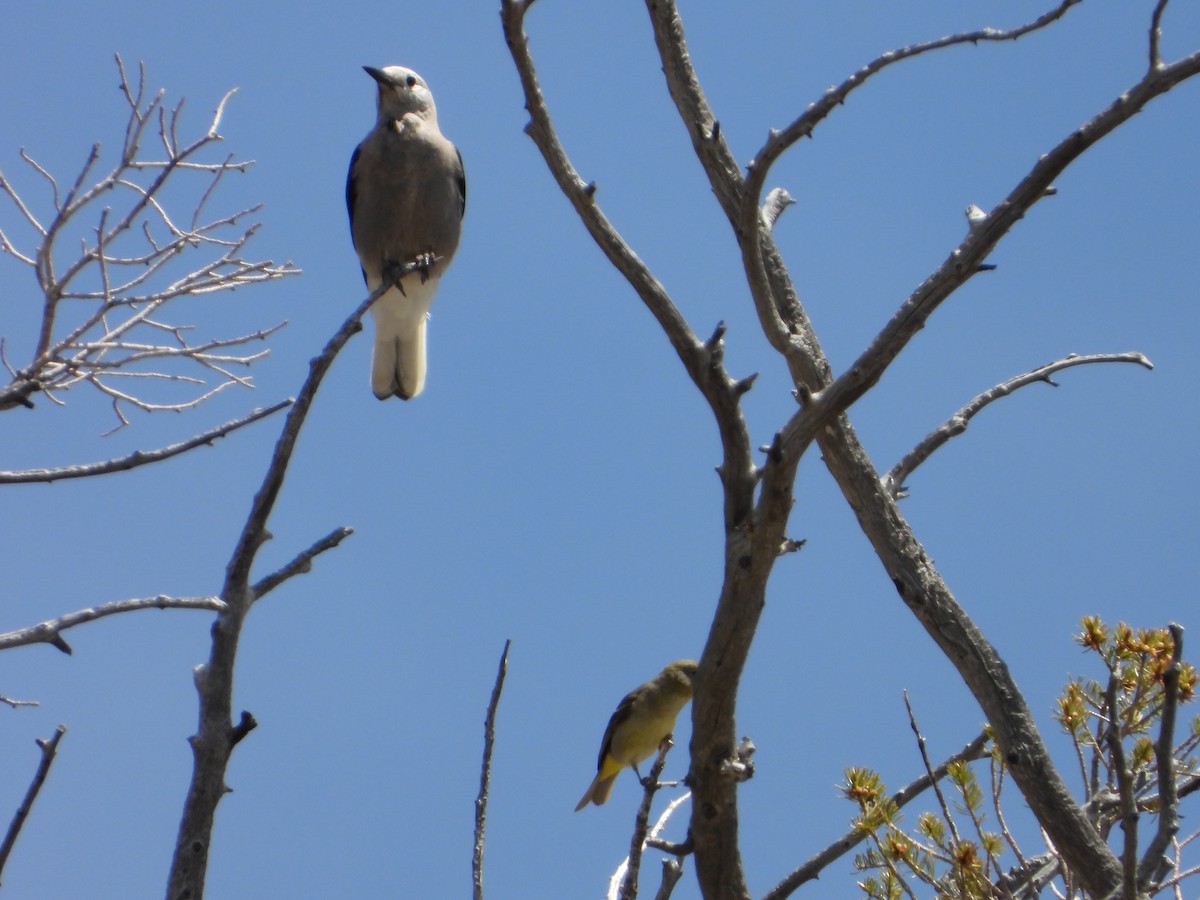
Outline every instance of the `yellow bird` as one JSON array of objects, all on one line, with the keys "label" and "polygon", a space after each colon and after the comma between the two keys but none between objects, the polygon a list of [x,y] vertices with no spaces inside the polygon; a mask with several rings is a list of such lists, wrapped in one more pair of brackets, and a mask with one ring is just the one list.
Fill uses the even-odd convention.
[{"label": "yellow bird", "polygon": [[598,761],[598,772],[576,807],[577,812],[590,802],[600,806],[608,799],[616,776],[627,766],[632,767],[640,779],[637,764],[655,753],[663,739],[673,731],[677,715],[693,695],[693,680],[699,664],[692,660],[679,660],[669,664],[660,673],[625,696],[610,719],[602,740]]}]

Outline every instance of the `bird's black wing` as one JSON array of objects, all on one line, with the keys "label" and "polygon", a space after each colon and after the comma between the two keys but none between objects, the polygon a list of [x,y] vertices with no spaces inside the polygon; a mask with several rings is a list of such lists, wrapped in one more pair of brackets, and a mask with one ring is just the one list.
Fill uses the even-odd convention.
[{"label": "bird's black wing", "polygon": [[[348,168],[345,193],[352,241],[354,236],[353,227],[357,194],[355,174],[355,168],[361,148],[356,147]],[[366,284],[367,276],[365,270],[361,270]]]},{"label": "bird's black wing", "polygon": [[352,230],[357,194],[354,175],[355,166],[360,154],[360,148],[356,147],[351,159],[348,170],[345,190],[347,209]]},{"label": "bird's black wing", "polygon": [[460,194],[460,217],[465,215],[466,193],[466,188],[465,169],[463,163],[461,152],[455,147],[458,159],[457,182]]},{"label": "bird's black wing", "polygon": [[638,691],[634,690],[624,697],[610,719],[603,737],[598,757],[597,767],[598,771],[603,768],[604,760],[611,747],[612,739],[616,729],[628,719],[632,713],[635,703],[638,698]]}]

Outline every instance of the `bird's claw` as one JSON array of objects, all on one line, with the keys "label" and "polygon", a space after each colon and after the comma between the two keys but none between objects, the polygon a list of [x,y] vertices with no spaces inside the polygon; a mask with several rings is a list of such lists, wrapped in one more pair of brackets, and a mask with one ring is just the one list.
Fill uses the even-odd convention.
[{"label": "bird's claw", "polygon": [[402,283],[403,277],[407,274],[405,270],[406,266],[393,262],[387,262],[383,268],[382,277],[384,282],[394,285],[400,292],[402,296],[407,296]]},{"label": "bird's claw", "polygon": [[423,283],[428,280],[429,272],[436,260],[435,255],[431,250],[421,254],[415,258],[414,262],[421,274],[421,282]]}]

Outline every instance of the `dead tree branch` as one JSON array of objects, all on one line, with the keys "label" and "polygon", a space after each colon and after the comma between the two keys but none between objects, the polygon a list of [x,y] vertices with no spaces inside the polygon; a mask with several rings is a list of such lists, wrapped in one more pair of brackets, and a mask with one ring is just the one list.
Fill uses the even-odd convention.
[{"label": "dead tree branch", "polygon": [[655,795],[661,786],[659,780],[664,769],[667,756],[673,744],[672,736],[668,735],[660,744],[655,760],[647,777],[642,780],[643,796],[636,815],[630,851],[624,866],[624,874],[620,881],[618,900],[636,900],[639,888],[640,867],[648,829],[648,819],[651,806]]},{"label": "dead tree branch", "polygon": [[1177,782],[1174,741],[1175,727],[1180,697],[1179,682],[1181,669],[1184,630],[1182,626],[1172,622],[1169,628],[1173,644],[1171,661],[1163,676],[1163,688],[1164,694],[1158,739],[1155,745],[1158,787],[1158,824],[1154,836],[1147,846],[1137,868],[1137,883],[1140,890],[1147,890],[1170,869],[1172,861],[1166,854],[1179,829],[1179,789]]},{"label": "dead tree branch", "polygon": [[596,205],[596,186],[577,175],[556,135],[538,81],[523,26],[530,0],[501,0],[504,33],[522,84],[530,120],[526,129],[590,234],[656,317],[692,379],[708,401],[721,435],[726,538],[724,580],[694,688],[691,784],[696,795],[691,825],[699,880],[706,896],[749,897],[738,847],[737,781],[727,775],[734,750],[734,711],[739,679],[762,611],[766,584],[785,535],[799,458],[814,441],[904,602],[955,666],[990,721],[1005,764],[1052,842],[1089,891],[1103,897],[1122,879],[1119,862],[1075,802],[1055,768],[1028,707],[1002,659],[957,602],[899,511],[844,413],[870,389],[937,308],[981,269],[995,244],[1039,201],[1052,192],[1052,182],[1080,155],[1166,91],[1200,71],[1200,53],[1156,67],[1109,106],[1038,159],[1031,170],[991,212],[974,215],[968,235],[900,307],[854,364],[836,379],[772,238],[771,227],[782,207],[780,194],[764,205],[761,198],[772,162],[824,119],[851,91],[895,62],[958,44],[1015,39],[1059,20],[1076,1],[1065,0],[1029,24],[1014,29],[973,31],[909,47],[878,57],[771,138],[742,175],[694,72],[674,0],[646,0],[668,87],[708,179],[736,237],[762,330],[787,364],[800,406],[764,449],[768,456],[760,469],[749,460],[749,439],[738,401],[753,379],[734,382],[722,367],[723,326],[702,346],[655,278],[625,244]]},{"label": "dead tree branch", "polygon": [[255,583],[251,588],[252,598],[255,602],[275,588],[296,575],[305,574],[311,571],[313,561],[318,555],[336,547],[347,537],[353,534],[353,529],[346,527],[340,527],[317,541],[280,569]]},{"label": "dead tree branch", "polygon": [[183,441],[150,451],[136,451],[126,456],[97,462],[47,469],[36,469],[9,471],[0,471],[0,484],[33,483],[48,483],[59,480],[88,477],[132,469],[143,465],[168,459],[200,446],[209,445],[232,432],[275,413],[287,407],[292,401],[284,400],[264,409],[257,409],[246,415],[230,421]]},{"label": "dead tree branch", "polygon": [[0,703],[7,705],[11,708],[36,707],[40,706],[40,702],[35,700],[20,700],[0,695]]},{"label": "dead tree branch", "polygon": [[[1047,191],[1054,179],[1087,148],[1125,122],[1150,101],[1200,71],[1200,53],[1154,71],[1038,161],[1033,169],[916,291],[848,371],[836,380],[769,232],[762,227],[757,188],[750,191],[724,141],[692,67],[678,13],[672,0],[647,0],[668,86],[705,171],[742,248],[743,260],[764,331],[785,358],[803,406],[782,431],[763,475],[764,492],[772,481],[772,461],[782,470],[815,437],[826,463],[901,596],[956,667],[990,720],[1010,771],[1040,821],[1071,866],[1095,893],[1103,895],[1120,882],[1120,864],[1080,811],[1054,767],[1029,710],[1005,664],[956,601],[890,497],[843,412],[871,386],[938,305],[975,273],[995,244]],[[733,794],[714,781],[717,799],[694,773],[696,792],[712,814],[693,824],[703,884],[714,895],[745,896],[744,883],[721,881],[740,869]],[[732,694],[710,715],[706,696],[707,650],[697,678],[693,746],[702,748],[713,727],[721,730],[719,747],[732,736]],[[709,643],[730,647],[730,630],[744,633],[736,648],[747,647],[755,619],[731,617],[726,629],[718,617]],[[734,669],[729,678],[735,681],[743,653],[723,653],[722,664]],[[715,752],[702,754],[700,766],[714,765]]]},{"label": "dead tree branch", "polygon": [[[61,404],[59,394],[76,385],[87,384],[112,401],[120,426],[127,423],[125,408],[177,411],[192,408],[229,386],[250,386],[249,377],[232,372],[264,357],[267,351],[234,353],[220,351],[266,340],[281,325],[232,336],[196,338],[181,302],[299,273],[290,263],[248,260],[242,251],[259,226],[242,222],[258,210],[257,206],[207,219],[203,211],[226,174],[244,172],[252,161],[206,159],[207,151],[222,139],[218,129],[230,91],[219,103],[202,135],[189,143],[179,141],[182,102],[168,113],[163,106],[163,92],[148,96],[143,66],[134,86],[117,56],[121,92],[130,110],[118,161],[105,175],[94,176],[102,149],[95,143],[70,187],[65,188],[24,149],[20,157],[49,186],[49,209],[43,217],[0,172],[0,192],[8,197],[33,235],[33,249],[19,250],[17,240],[0,229],[0,250],[31,270],[42,296],[41,323],[24,365],[7,364],[11,381],[0,389],[0,410],[32,405],[32,395],[40,393]],[[191,179],[200,179],[189,212],[177,217],[169,209],[167,184],[174,195]],[[150,158],[142,146],[156,125],[164,158]],[[118,376],[140,380],[137,391],[117,386]]]},{"label": "dead tree branch", "polygon": [[1076,366],[1099,363],[1134,363],[1153,370],[1153,365],[1143,353],[1132,352],[1111,354],[1070,355],[1062,359],[1049,363],[999,384],[977,396],[928,435],[900,460],[884,478],[884,487],[894,499],[903,494],[907,480],[914,470],[951,439],[965,432],[971,419],[991,403],[1010,395],[1022,387],[1039,383],[1058,387],[1052,376],[1059,371]]},{"label": "dead tree branch", "polygon": [[507,658],[512,640],[506,640],[485,717],[484,730],[484,752],[481,766],[480,785],[475,804],[475,822],[472,867],[473,879],[473,900],[483,900],[483,862],[486,832],[487,810],[489,796],[492,754],[494,746],[496,714],[507,671]]},{"label": "dead tree branch", "polygon": [[95,607],[79,610],[26,628],[0,634],[0,651],[38,643],[48,643],[67,654],[72,654],[72,648],[61,636],[62,631],[108,616],[146,609],[194,609],[218,612],[224,611],[225,605],[221,599],[213,596],[187,597],[158,596],[115,601]]},{"label": "dead tree branch", "polygon": [[[193,775],[187,793],[170,872],[167,893],[168,900],[198,900],[202,898],[216,807],[225,792],[225,772],[234,747],[253,726],[253,716],[243,711],[240,726],[232,722],[233,680],[237,651],[243,624],[257,596],[299,571],[291,567],[304,565],[329,542],[331,547],[343,538],[345,529],[334,531],[280,571],[252,586],[249,576],[259,550],[269,536],[266,527],[281,489],[298,437],[318,390],[333,361],[352,336],[362,329],[361,319],[369,307],[392,284],[385,282],[358,305],[309,365],[309,373],[287,415],[266,472],[230,558],[221,597],[226,605],[213,626],[209,660],[195,669],[195,682],[199,698],[198,732],[190,738],[194,759]],[[397,279],[418,270],[418,263],[405,266],[397,273]]]},{"label": "dead tree branch", "polygon": [[65,725],[59,725],[50,739],[37,739],[36,742],[41,752],[41,759],[30,785],[22,802],[15,813],[0,849],[0,874],[2,874],[8,858],[19,834],[45,781],[56,755],[58,745],[66,731]]}]

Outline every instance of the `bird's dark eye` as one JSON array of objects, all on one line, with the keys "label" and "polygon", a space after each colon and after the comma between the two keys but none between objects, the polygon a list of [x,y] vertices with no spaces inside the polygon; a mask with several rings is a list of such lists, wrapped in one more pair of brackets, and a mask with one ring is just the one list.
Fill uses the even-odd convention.
[{"label": "bird's dark eye", "polygon": [[417,81],[416,77],[413,75],[409,75],[406,80],[408,87],[412,88],[416,85]]}]

